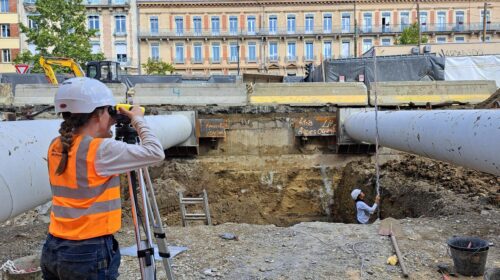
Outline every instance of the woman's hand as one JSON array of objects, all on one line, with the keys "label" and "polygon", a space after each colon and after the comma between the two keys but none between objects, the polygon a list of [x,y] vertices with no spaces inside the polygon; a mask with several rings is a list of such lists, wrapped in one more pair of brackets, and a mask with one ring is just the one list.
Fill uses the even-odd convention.
[{"label": "woman's hand", "polygon": [[380,200],[380,195],[377,195],[375,199],[375,203],[379,204]]},{"label": "woman's hand", "polygon": [[140,107],[141,106],[135,105],[133,106],[132,106],[130,110],[127,110],[122,107],[119,107],[119,112],[124,115],[131,119],[136,116],[143,117],[144,115]]}]

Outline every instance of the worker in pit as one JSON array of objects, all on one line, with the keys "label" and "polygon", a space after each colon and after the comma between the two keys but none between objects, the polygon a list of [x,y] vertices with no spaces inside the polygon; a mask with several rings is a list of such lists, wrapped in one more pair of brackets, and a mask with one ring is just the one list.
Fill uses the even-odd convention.
[{"label": "worker in pit", "polygon": [[119,174],[159,162],[164,159],[164,151],[158,139],[147,124],[139,107],[135,105],[129,112],[120,108],[119,114],[125,115],[131,119],[131,124],[138,132],[142,145],[129,144],[112,139],[111,126],[116,122],[110,114],[110,107],[116,105],[111,90],[98,80],[82,77],[65,80],[60,86],[55,96],[55,111],[62,114],[63,120],[59,130],[60,136],[54,139],[48,149],[48,169],[52,195],[52,208],[50,219],[49,233],[42,250],[41,265],[43,276],[45,280],[60,279],[117,279],[121,256],[118,244],[113,235],[121,228],[121,206]]},{"label": "worker in pit", "polygon": [[365,194],[359,189],[355,189],[351,192],[351,196],[354,201],[355,201],[357,213],[356,215],[356,219],[359,224],[367,224],[369,220],[370,216],[370,215],[374,213],[380,201],[380,196],[376,195],[375,202],[371,207],[366,204],[364,200],[365,196]]}]

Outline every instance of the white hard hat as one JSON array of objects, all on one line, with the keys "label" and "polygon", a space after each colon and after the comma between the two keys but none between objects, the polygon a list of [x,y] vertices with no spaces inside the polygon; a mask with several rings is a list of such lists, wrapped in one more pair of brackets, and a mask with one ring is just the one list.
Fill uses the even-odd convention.
[{"label": "white hard hat", "polygon": [[111,90],[104,84],[98,80],[85,77],[78,77],[76,78],[72,78],[65,81],[59,86],[54,100],[56,113],[66,112],[75,113],[92,113],[97,107],[108,106],[114,106],[116,103]]},{"label": "white hard hat", "polygon": [[359,189],[355,189],[351,192],[351,196],[353,200],[356,200],[361,192],[363,192]]}]

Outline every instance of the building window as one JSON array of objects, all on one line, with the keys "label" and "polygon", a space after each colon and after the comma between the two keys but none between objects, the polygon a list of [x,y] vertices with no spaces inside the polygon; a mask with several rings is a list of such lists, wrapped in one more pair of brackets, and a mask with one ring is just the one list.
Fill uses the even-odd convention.
[{"label": "building window", "polygon": [[314,60],[314,47],[313,42],[306,42],[305,45],[305,54],[304,58],[307,62],[308,61]]},{"label": "building window", "polygon": [[220,44],[218,43],[213,43],[212,46],[212,57],[211,59],[213,63],[220,63]]},{"label": "building window", "polygon": [[91,42],[91,50],[92,54],[97,54],[101,53],[100,43],[98,42]]},{"label": "building window", "polygon": [[256,52],[256,43],[254,42],[249,42],[248,45],[248,61],[251,62],[255,62],[257,61]]},{"label": "building window", "polygon": [[464,43],[465,41],[465,37],[463,36],[456,36],[455,38],[455,42],[458,43]]},{"label": "building window", "polygon": [[229,19],[229,23],[230,33],[231,35],[235,35],[238,34],[238,21],[237,16],[230,16]]},{"label": "building window", "polygon": [[287,18],[287,32],[290,33],[295,33],[296,28],[295,19],[295,15],[288,15]]},{"label": "building window", "polygon": [[305,20],[305,32],[308,33],[312,33],[314,30],[314,16],[310,14],[307,14]]},{"label": "building window", "polygon": [[444,11],[438,11],[437,14],[437,31],[445,31],[446,29],[446,12]]},{"label": "building window", "polygon": [[[0,12],[5,12],[3,13],[9,12],[9,0],[0,0]],[[9,51],[10,53],[10,50]]]},{"label": "building window", "polygon": [[183,35],[183,18],[181,17],[175,17],[175,27],[176,35],[180,36]]},{"label": "building window", "polygon": [[287,61],[296,61],[296,43],[294,42],[288,42],[287,49]]},{"label": "building window", "polygon": [[175,63],[184,63],[184,44],[180,43],[176,43],[178,44],[175,44]]},{"label": "building window", "polygon": [[35,21],[34,22],[34,18],[38,16],[37,14],[30,14],[26,17],[28,17],[28,28],[31,29],[37,29],[37,25]]},{"label": "building window", "polygon": [[202,33],[202,22],[201,17],[197,16],[195,16],[194,18],[193,16],[193,21],[194,35],[200,36]]},{"label": "building window", "polygon": [[391,12],[382,12],[382,19],[381,17],[382,23],[382,32],[391,32]]},{"label": "building window", "polygon": [[219,17],[214,16],[214,17],[211,18],[212,31],[212,35],[219,35],[220,33],[220,22]]},{"label": "building window", "polygon": [[202,63],[202,44],[200,43],[195,43],[194,46],[194,63]]},{"label": "building window", "polygon": [[443,36],[440,36],[436,38],[436,42],[439,43],[445,43],[447,42],[447,38]]},{"label": "building window", "polygon": [[[490,28],[491,19],[490,14],[490,10],[487,10],[486,15],[486,29],[489,30]],[[481,29],[483,29],[483,25],[484,21],[483,16],[484,18],[484,10],[481,10],[480,17],[480,23]],[[482,41],[482,36],[481,39]]]},{"label": "building window", "polygon": [[159,29],[158,16],[151,16],[150,19],[150,31],[152,35],[158,35]]},{"label": "building window", "polygon": [[464,11],[456,11],[455,14],[455,31],[463,31],[464,29]]},{"label": "building window", "polygon": [[7,62],[11,62],[11,54],[10,49],[3,49],[2,52],[2,62],[7,63]]},{"label": "building window", "polygon": [[229,57],[230,62],[237,62],[238,60],[238,46],[237,42],[231,42],[230,45],[230,59]]},{"label": "building window", "polygon": [[97,15],[90,15],[92,16],[88,16],[88,26],[89,30],[94,30],[99,31],[100,27],[99,16]]},{"label": "building window", "polygon": [[372,32],[372,13],[364,13],[363,16],[363,32]]},{"label": "building window", "polygon": [[348,41],[342,41],[341,57],[345,58],[350,57],[350,42]]},{"label": "building window", "polygon": [[124,43],[116,43],[115,46],[116,57],[118,62],[122,63],[126,63],[127,61],[127,45]]},{"label": "building window", "polygon": [[248,16],[247,19],[247,28],[248,34],[253,35],[255,34],[255,25],[256,23],[255,16]]},{"label": "building window", "polygon": [[28,45],[28,49],[31,53],[32,54],[36,54],[40,53],[36,50],[36,45],[32,43],[29,43]]},{"label": "building window", "polygon": [[118,34],[126,34],[126,16],[122,15],[117,15],[119,16],[115,16],[115,33]]},{"label": "building window", "polygon": [[331,33],[332,31],[332,14],[324,14],[323,17],[323,29],[324,33]]},{"label": "building window", "polygon": [[0,26],[1,32],[1,36],[2,38],[6,38],[10,37],[10,25],[8,24],[3,24],[1,25]]},{"label": "building window", "polygon": [[420,14],[420,23],[421,31],[424,32],[428,31],[428,26],[427,22],[428,14],[426,11],[421,11]]},{"label": "building window", "polygon": [[[490,42],[491,40],[491,36],[487,35],[489,36],[485,36],[485,40],[484,41],[486,42]],[[483,39],[482,34],[481,37],[481,41],[483,41]]]},{"label": "building window", "polygon": [[362,51],[363,49],[363,53],[369,50],[373,45],[373,43],[372,39],[368,38],[364,38],[366,39],[363,39],[363,46]]},{"label": "building window", "polygon": [[278,43],[276,42],[270,42],[269,45],[269,57],[270,61],[277,62],[278,60]]},{"label": "building window", "polygon": [[332,59],[332,42],[330,41],[325,41],[323,44],[323,58],[326,59]]},{"label": "building window", "polygon": [[410,12],[406,11],[400,13],[400,25],[401,29],[400,30],[402,31],[408,27],[409,27],[410,24],[409,13]]},{"label": "building window", "polygon": [[346,13],[343,13],[342,16],[341,21],[341,25],[342,33],[349,33],[350,31],[350,14]]},{"label": "building window", "polygon": [[157,43],[152,43],[150,47],[151,49],[151,59],[155,61],[159,61],[160,57],[159,52],[159,44]]},{"label": "building window", "polygon": [[272,34],[276,34],[277,32],[277,16],[273,15],[269,17],[269,33]]},{"label": "building window", "polygon": [[382,38],[382,46],[390,46],[391,44],[391,38]]}]

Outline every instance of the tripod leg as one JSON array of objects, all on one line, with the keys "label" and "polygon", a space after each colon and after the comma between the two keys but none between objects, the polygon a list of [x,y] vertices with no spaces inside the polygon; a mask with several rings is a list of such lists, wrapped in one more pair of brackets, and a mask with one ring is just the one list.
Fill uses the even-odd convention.
[{"label": "tripod leg", "polygon": [[149,196],[148,204],[148,208],[153,225],[153,229],[156,240],[158,246],[159,254],[162,258],[164,267],[166,274],[168,280],[174,280],[175,278],[172,269],[170,254],[167,243],[166,238],[166,234],[162,224],[161,218],[155,196],[153,187],[149,173],[148,168],[143,168],[144,176],[146,180],[146,185]]},{"label": "tripod leg", "polygon": [[[137,248],[137,253],[140,265],[141,279],[146,280],[152,280],[156,279],[156,269],[154,259],[154,249],[152,245],[148,213],[146,203],[146,190],[144,184],[143,175],[140,169],[137,177],[137,172],[133,171],[127,173],[131,204]],[[142,217],[138,214],[140,211],[139,204],[139,200],[137,197],[137,186],[139,186],[141,191],[140,191],[142,202]],[[144,222],[143,226],[145,237],[143,241],[140,228],[140,218]]]}]

